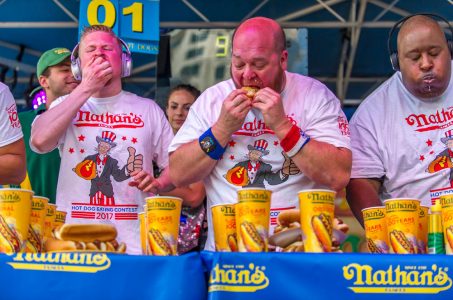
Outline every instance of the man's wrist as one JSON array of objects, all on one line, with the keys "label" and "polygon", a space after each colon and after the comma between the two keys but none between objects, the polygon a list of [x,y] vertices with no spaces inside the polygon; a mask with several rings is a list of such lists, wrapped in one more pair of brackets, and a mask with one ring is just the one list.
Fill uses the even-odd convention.
[{"label": "man's wrist", "polygon": [[297,125],[293,125],[289,131],[286,135],[280,142],[280,144],[285,152],[287,153],[288,157],[292,157],[294,156],[309,142],[310,138],[308,135],[306,135],[304,131],[300,129]]},{"label": "man's wrist", "polygon": [[210,157],[215,160],[219,160],[222,156],[226,149],[226,147],[222,147],[212,132],[211,128],[210,127],[207,131],[202,134],[199,138],[199,143],[200,147],[202,150],[204,152]]}]

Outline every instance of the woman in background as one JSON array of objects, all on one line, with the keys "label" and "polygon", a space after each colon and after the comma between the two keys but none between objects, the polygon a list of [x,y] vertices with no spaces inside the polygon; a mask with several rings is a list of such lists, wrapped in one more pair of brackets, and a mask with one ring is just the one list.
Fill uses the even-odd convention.
[{"label": "woman in background", "polygon": [[[192,251],[197,251],[203,249],[207,234],[205,199],[205,190],[202,182],[197,182],[185,187],[176,189],[170,192],[160,194],[163,195],[180,197],[184,200],[182,210],[179,235],[178,240],[178,253],[180,254]],[[171,89],[167,101],[166,113],[174,134],[180,129],[187,117],[190,108],[200,94],[199,89],[187,84],[180,84]]]}]

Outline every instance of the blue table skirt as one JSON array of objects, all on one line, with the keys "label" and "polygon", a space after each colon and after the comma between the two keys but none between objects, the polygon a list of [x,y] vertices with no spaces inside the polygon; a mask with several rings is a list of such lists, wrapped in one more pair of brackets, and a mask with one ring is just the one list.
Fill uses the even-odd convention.
[{"label": "blue table skirt", "polygon": [[453,275],[453,256],[439,255],[384,255],[362,254],[255,253],[218,253],[205,251],[200,253],[191,253],[180,256],[170,257],[134,256],[97,253],[0,254],[0,299],[97,299],[182,299],[186,300],[221,299],[316,299],[399,299],[453,299],[452,279]]}]

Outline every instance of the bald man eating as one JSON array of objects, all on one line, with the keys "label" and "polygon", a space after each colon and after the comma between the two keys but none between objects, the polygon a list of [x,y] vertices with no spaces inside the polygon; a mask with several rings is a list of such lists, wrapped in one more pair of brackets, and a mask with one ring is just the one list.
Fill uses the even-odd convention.
[{"label": "bald man eating", "polygon": [[[207,194],[209,235],[205,250],[214,250],[211,208],[215,204],[237,203],[237,190],[249,187],[257,187],[272,190],[271,215],[275,218],[283,210],[299,207],[297,194],[301,189],[326,188],[338,191],[344,188],[350,178],[351,156],[348,126],[339,101],[323,84],[311,78],[287,71],[288,57],[284,32],[277,22],[268,18],[258,17],[247,20],[240,24],[233,35],[231,71],[231,79],[219,83],[207,89],[192,106],[186,121],[175,137],[170,147],[170,175],[173,183],[180,187],[203,179]],[[250,98],[243,87],[253,87],[258,91]],[[275,224],[271,224],[271,235]]]},{"label": "bald man eating", "polygon": [[413,198],[420,199],[422,205],[429,205],[442,194],[453,192],[453,85],[451,75],[451,50],[448,45],[445,34],[437,22],[430,15],[413,15],[401,21],[401,25],[397,40],[397,52],[393,65],[397,72],[363,101],[351,120],[350,124],[353,161],[351,180],[347,189],[347,198],[350,206],[359,222],[363,222],[361,212],[363,208],[382,205],[382,201],[391,198]]}]

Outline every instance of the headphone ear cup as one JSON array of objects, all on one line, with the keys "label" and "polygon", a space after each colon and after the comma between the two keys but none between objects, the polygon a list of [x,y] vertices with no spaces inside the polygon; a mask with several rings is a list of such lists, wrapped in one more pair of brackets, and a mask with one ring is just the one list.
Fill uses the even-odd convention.
[{"label": "headphone ear cup", "polygon": [[122,55],[122,72],[121,76],[123,77],[127,77],[130,76],[132,68],[132,61],[131,57],[128,52],[123,52]]},{"label": "headphone ear cup", "polygon": [[71,60],[71,70],[74,78],[79,81],[83,78],[82,77],[80,66],[80,62],[79,58],[74,58],[76,59]]},{"label": "headphone ear cup", "polygon": [[398,60],[398,56],[397,52],[395,52],[390,55],[390,60],[392,67],[394,71],[399,71],[400,69]]}]

